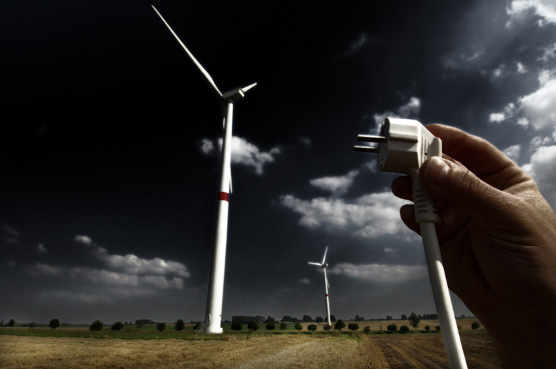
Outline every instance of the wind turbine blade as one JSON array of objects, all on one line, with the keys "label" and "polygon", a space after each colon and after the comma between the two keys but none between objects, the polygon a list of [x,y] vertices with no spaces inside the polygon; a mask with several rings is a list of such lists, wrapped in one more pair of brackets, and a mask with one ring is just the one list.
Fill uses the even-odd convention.
[{"label": "wind turbine blade", "polygon": [[311,265],[312,265],[320,267],[323,266],[319,263],[315,262],[310,262],[309,260],[308,264]]},{"label": "wind turbine blade", "polygon": [[322,260],[322,264],[325,264],[327,254],[328,246],[325,248],[324,254]]},{"label": "wind turbine blade", "polygon": [[219,95],[219,96],[223,96],[221,92],[218,88],[210,75],[204,68],[197,60],[181,40],[177,34],[175,33],[171,27],[153,4],[151,4],[153,9],[168,29],[182,47],[208,81],[214,88]]},{"label": "wind turbine blade", "polygon": [[257,85],[257,82],[253,83],[240,89],[243,93],[244,93],[253,88]]}]

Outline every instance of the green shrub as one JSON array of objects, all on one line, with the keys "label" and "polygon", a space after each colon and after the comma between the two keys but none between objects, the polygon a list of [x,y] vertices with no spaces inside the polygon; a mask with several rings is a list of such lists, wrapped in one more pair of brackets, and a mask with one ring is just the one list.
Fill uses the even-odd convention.
[{"label": "green shrub", "polygon": [[426,332],[430,332],[430,327],[431,326],[427,325],[424,327]]},{"label": "green shrub", "polygon": [[201,328],[201,324],[202,323],[198,322],[193,326],[193,330],[200,330]]},{"label": "green shrub", "polygon": [[14,327],[15,325],[15,321],[14,319],[10,319],[8,323],[5,325],[9,327]]},{"label": "green shrub", "polygon": [[366,326],[364,329],[364,333],[368,334],[372,331],[371,330],[370,326]]},{"label": "green shrub", "polygon": [[275,321],[269,321],[266,325],[266,329],[269,330],[274,330],[276,326],[274,322]]},{"label": "green shrub", "polygon": [[317,325],[313,324],[311,324],[307,326],[308,330],[313,331],[315,331],[317,329]]},{"label": "green shrub", "polygon": [[387,326],[387,330],[392,333],[397,331],[397,325],[395,324],[391,324]]},{"label": "green shrub", "polygon": [[353,331],[355,331],[359,329],[359,325],[356,323],[350,323],[348,326],[349,329]]},{"label": "green shrub", "polygon": [[280,324],[280,329],[282,330],[286,330],[288,326],[287,323],[283,322]]},{"label": "green shrub", "polygon": [[184,329],[185,327],[184,321],[182,319],[178,319],[175,324],[175,329],[176,331],[180,331]]},{"label": "green shrub", "polygon": [[345,328],[346,325],[345,325],[344,321],[340,319],[340,320],[337,321],[334,326],[334,329],[342,331],[340,330],[344,328]]},{"label": "green shrub", "polygon": [[60,326],[60,323],[58,319],[52,319],[49,323],[49,327],[53,329],[55,329]]},{"label": "green shrub", "polygon": [[111,327],[112,330],[118,331],[122,329],[123,327],[123,326],[122,322],[118,321],[119,322],[115,322]]},{"label": "green shrub", "polygon": [[440,326],[438,325],[435,326],[435,331],[438,332],[440,332]]},{"label": "green shrub", "polygon": [[471,326],[472,329],[476,329],[480,328],[480,324],[477,322],[473,322]]},{"label": "green shrub", "polygon": [[248,323],[248,329],[252,331],[255,331],[259,329],[259,324],[255,321],[253,320]]},{"label": "green shrub", "polygon": [[296,322],[295,327],[296,330],[302,330],[303,327],[302,326],[299,322]]},{"label": "green shrub", "polygon": [[409,327],[405,325],[401,325],[403,326],[400,326],[399,333],[408,333],[409,331]]},{"label": "green shrub", "polygon": [[326,323],[323,327],[323,328],[325,331],[329,331],[331,328],[331,326],[327,324]]},{"label": "green shrub", "polygon": [[156,324],[156,329],[160,332],[161,332],[166,329],[166,324],[162,322]]},{"label": "green shrub", "polygon": [[101,331],[103,328],[103,323],[101,321],[97,320],[96,320],[89,326],[90,331]]},{"label": "green shrub", "polygon": [[233,330],[240,331],[243,329],[243,325],[239,322],[237,321],[233,321],[231,325],[231,329]]},{"label": "green shrub", "polygon": [[409,315],[408,320],[409,322],[412,327],[417,328],[419,324],[420,320],[420,318],[418,315],[413,312]]}]

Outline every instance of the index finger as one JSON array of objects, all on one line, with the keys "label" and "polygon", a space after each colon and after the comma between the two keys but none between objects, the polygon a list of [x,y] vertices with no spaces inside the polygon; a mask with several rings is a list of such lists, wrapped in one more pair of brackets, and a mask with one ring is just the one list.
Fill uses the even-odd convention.
[{"label": "index finger", "polygon": [[439,124],[430,124],[425,127],[434,135],[438,137],[442,140],[442,147],[444,153],[457,160],[470,170],[480,177],[487,177],[508,167],[516,164],[492,144],[486,140],[477,136],[467,133],[460,129],[450,126]]}]

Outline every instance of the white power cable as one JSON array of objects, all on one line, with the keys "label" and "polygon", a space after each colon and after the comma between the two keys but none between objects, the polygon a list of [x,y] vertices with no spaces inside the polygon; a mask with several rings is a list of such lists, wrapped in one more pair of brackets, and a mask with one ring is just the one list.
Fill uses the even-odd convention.
[{"label": "white power cable", "polygon": [[358,139],[362,141],[378,143],[378,146],[353,146],[356,151],[379,153],[378,163],[382,171],[408,173],[412,180],[416,222],[419,224],[424,247],[433,295],[440,322],[441,331],[448,356],[451,369],[467,369],[466,361],[458,331],[440,251],[435,225],[438,221],[438,216],[432,202],[423,188],[419,178],[419,171],[421,166],[428,157],[442,155],[442,149],[441,140],[433,135],[419,122],[415,120],[394,118],[386,118],[381,131],[382,136],[358,135]]}]

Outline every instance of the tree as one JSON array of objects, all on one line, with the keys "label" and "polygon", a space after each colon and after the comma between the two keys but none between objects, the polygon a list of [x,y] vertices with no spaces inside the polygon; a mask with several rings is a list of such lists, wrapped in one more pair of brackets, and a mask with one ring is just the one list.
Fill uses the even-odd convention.
[{"label": "tree", "polygon": [[287,328],[287,323],[283,322],[281,323],[280,324],[280,330],[286,330]]},{"label": "tree", "polygon": [[90,331],[101,331],[103,328],[103,323],[101,321],[97,320],[96,320],[89,326]]},{"label": "tree", "polygon": [[164,322],[160,322],[156,324],[156,329],[160,332],[161,332],[166,329],[166,324]]},{"label": "tree", "polygon": [[303,321],[306,322],[311,322],[314,320],[310,317],[312,316],[306,315],[303,316]]},{"label": "tree", "polygon": [[122,322],[118,321],[119,322],[115,322],[112,326],[111,329],[117,331],[121,330],[123,327],[123,326]]},{"label": "tree", "polygon": [[399,333],[408,333],[409,331],[409,327],[406,325],[402,325],[399,330]]},{"label": "tree", "polygon": [[473,322],[471,326],[472,329],[476,329],[480,328],[480,324],[477,322]]},{"label": "tree", "polygon": [[402,314],[401,316],[401,320],[408,320],[408,318],[406,314]]},{"label": "tree", "polygon": [[427,333],[430,332],[430,327],[431,326],[427,325],[425,326],[425,330]]},{"label": "tree", "polygon": [[364,321],[364,317],[363,316],[359,316],[357,313],[354,318],[355,321]]},{"label": "tree", "polygon": [[386,316],[386,320],[392,320],[392,316],[388,315]]},{"label": "tree", "polygon": [[319,316],[317,317],[316,317],[315,321],[318,323],[322,322],[325,320],[321,317]]},{"label": "tree", "polygon": [[346,325],[345,324],[343,320],[339,320],[335,323],[334,328],[334,329],[342,331],[340,330],[344,328],[345,328]]},{"label": "tree", "polygon": [[313,324],[311,324],[307,326],[308,330],[313,331],[315,331],[317,329],[317,325]]},{"label": "tree", "polygon": [[350,323],[348,326],[349,329],[353,331],[355,331],[359,329],[359,325],[356,323]]},{"label": "tree", "polygon": [[420,318],[418,315],[413,312],[409,315],[408,320],[409,322],[412,327],[417,328],[419,324],[420,320]]},{"label": "tree", "polygon": [[296,322],[295,327],[296,330],[301,330],[303,328],[302,325],[298,322]]},{"label": "tree", "polygon": [[184,321],[182,319],[178,319],[175,324],[175,329],[176,331],[180,331],[184,329],[185,327]]},{"label": "tree", "polygon": [[276,326],[274,321],[268,321],[270,322],[266,323],[266,329],[269,330],[274,330]]},{"label": "tree", "polygon": [[8,323],[7,324],[8,327],[14,327],[15,325],[15,321],[14,319],[10,319]]},{"label": "tree", "polygon": [[438,332],[440,332],[440,326],[438,325],[435,326],[435,331]]},{"label": "tree", "polygon": [[264,322],[264,323],[275,322],[275,320],[272,316],[268,316]]},{"label": "tree", "polygon": [[259,329],[259,324],[254,320],[252,320],[248,322],[248,329],[252,331],[255,331]]},{"label": "tree", "polygon": [[243,326],[240,322],[236,321],[232,321],[231,328],[232,330],[241,331],[243,328]]},{"label": "tree", "polygon": [[329,331],[331,328],[331,326],[327,324],[326,323],[323,327],[323,328],[325,331]]},{"label": "tree", "polygon": [[331,315],[330,318],[331,318],[331,322],[336,322],[336,318],[335,315]]},{"label": "tree", "polygon": [[196,322],[193,327],[194,332],[195,331],[200,329],[201,328],[201,324],[200,322]]},{"label": "tree", "polygon": [[391,324],[387,326],[387,330],[392,333],[397,331],[397,325],[395,324]]},{"label": "tree", "polygon": [[368,334],[372,331],[371,330],[370,326],[366,326],[364,329],[364,333]]},{"label": "tree", "polygon": [[52,319],[49,323],[49,327],[53,329],[55,329],[59,327],[60,325],[59,319]]}]

